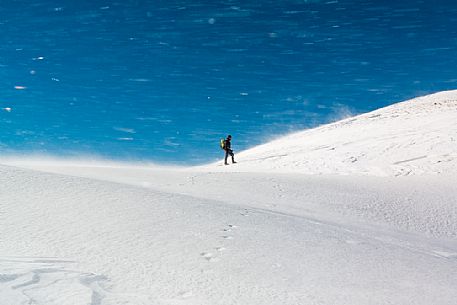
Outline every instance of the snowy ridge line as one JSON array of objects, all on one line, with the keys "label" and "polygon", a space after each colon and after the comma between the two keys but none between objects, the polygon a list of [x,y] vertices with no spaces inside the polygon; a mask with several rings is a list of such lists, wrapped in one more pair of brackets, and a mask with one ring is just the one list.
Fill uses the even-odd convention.
[{"label": "snowy ridge line", "polygon": [[[329,220],[325,221],[319,220],[310,216],[302,214],[298,214],[291,212],[282,211],[250,206],[251,205],[240,205],[233,203],[228,204],[224,201],[212,198],[208,198],[184,192],[174,192],[170,190],[165,190],[159,187],[156,188],[150,185],[146,188],[158,195],[165,197],[170,197],[182,199],[182,202],[190,202],[185,199],[191,199],[192,203],[197,201],[199,205],[217,206],[223,209],[233,209],[237,211],[242,211],[241,214],[252,212],[261,213],[282,217],[294,218],[312,223],[324,225],[332,227],[339,227],[341,224],[334,223]],[[139,184],[132,183],[125,181],[115,181],[108,179],[105,177],[83,177],[77,174],[65,173],[58,173],[45,171],[38,169],[20,167],[16,165],[10,165],[0,164],[0,173],[3,167],[8,168],[23,173],[31,172],[44,177],[65,179],[66,178],[82,180],[87,180],[88,183],[92,181],[94,182],[111,184],[114,186],[118,185],[123,187],[136,188],[143,191],[145,187]],[[116,169],[117,167],[94,166],[97,170],[105,168],[109,168]],[[71,163],[70,167],[78,166]]]},{"label": "snowy ridge line", "polygon": [[236,155],[239,164],[222,167],[217,163],[202,167],[203,170],[251,172],[270,172],[316,174],[394,176],[441,174],[457,172],[457,89],[416,98],[312,129],[297,132],[241,152]]},{"label": "snowy ridge line", "polygon": [[[426,177],[422,176],[412,177],[404,177],[398,180],[384,177],[358,177],[327,175],[321,177],[296,174],[233,173],[229,175],[225,173],[184,170],[155,170],[151,168],[103,167],[66,167],[61,162],[56,166],[28,164],[22,167],[37,171],[57,174],[70,177],[82,177],[101,182],[105,181],[116,182],[120,186],[135,186],[139,190],[144,188],[172,196],[178,194],[192,199],[222,203],[218,206],[234,205],[240,208],[262,208],[273,211],[286,212],[291,215],[301,215],[307,217],[313,209],[324,210],[336,220],[343,214],[345,219],[350,218],[370,223],[381,223],[403,230],[439,237],[455,238],[457,234],[456,222],[451,219],[457,219],[457,210],[454,203],[455,186],[450,181],[453,177],[440,176]],[[261,186],[262,193],[256,193],[245,186],[257,181]],[[226,187],[232,187],[237,191],[228,197],[220,196],[227,191]],[[433,200],[440,194],[440,201]],[[21,164],[13,164],[19,168]]]},{"label": "snowy ridge line", "polygon": [[189,167],[160,165],[147,162],[126,162],[106,160],[89,156],[77,158],[61,158],[46,156],[1,156],[0,162],[4,164],[17,164],[21,166],[38,167],[48,166],[118,168],[130,168],[158,170],[172,169],[177,171],[256,172],[298,173],[313,175],[360,175],[383,176],[433,175],[457,172],[457,89],[416,98],[315,128],[294,133],[236,154],[238,164],[223,167],[220,161],[207,165]]}]

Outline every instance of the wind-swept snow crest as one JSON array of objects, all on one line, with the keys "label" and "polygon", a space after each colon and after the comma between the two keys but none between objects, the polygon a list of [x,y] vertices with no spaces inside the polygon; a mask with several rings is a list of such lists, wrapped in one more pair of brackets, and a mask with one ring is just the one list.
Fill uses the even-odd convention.
[{"label": "wind-swept snow crest", "polygon": [[405,101],[377,110],[316,128],[292,134],[242,152],[236,155],[239,164],[235,166],[220,167],[220,162],[210,166],[217,170],[229,171],[302,173],[309,174],[335,174],[346,175],[353,174],[383,176],[395,176],[435,174],[457,171],[457,90],[442,92]]}]

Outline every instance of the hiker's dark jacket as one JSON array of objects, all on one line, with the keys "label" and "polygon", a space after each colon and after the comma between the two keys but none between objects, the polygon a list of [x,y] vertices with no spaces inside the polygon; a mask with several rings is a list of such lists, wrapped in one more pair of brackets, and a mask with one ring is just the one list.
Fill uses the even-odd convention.
[{"label": "hiker's dark jacket", "polygon": [[227,150],[231,150],[231,140],[227,139],[226,138],[225,143],[224,149]]}]

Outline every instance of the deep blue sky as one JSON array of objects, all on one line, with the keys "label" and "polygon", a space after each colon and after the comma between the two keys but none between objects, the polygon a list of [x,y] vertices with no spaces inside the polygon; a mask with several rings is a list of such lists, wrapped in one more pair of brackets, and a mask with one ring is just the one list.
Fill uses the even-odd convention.
[{"label": "deep blue sky", "polygon": [[285,133],[311,127],[357,113],[364,112],[415,96],[438,91],[457,88],[457,1],[355,1],[351,0],[327,1],[284,0],[202,1],[93,1],[7,0],[0,3],[0,107],[11,107],[13,112],[0,111],[0,153],[95,154],[111,158],[142,159],[157,161],[200,163],[220,157],[219,139],[229,133],[233,134],[235,150],[244,149]]}]

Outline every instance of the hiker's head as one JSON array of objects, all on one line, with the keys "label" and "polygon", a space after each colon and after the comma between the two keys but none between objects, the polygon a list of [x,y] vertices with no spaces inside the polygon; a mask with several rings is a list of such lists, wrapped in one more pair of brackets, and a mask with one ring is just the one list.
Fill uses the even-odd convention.
[{"label": "hiker's head", "polygon": [[228,134],[227,139],[231,139],[232,137],[233,136],[229,135]]}]

